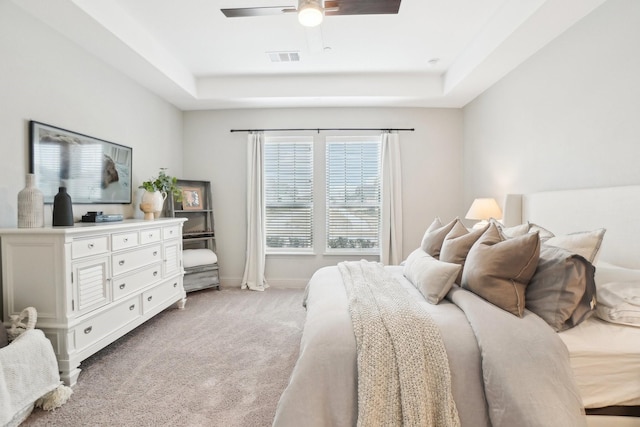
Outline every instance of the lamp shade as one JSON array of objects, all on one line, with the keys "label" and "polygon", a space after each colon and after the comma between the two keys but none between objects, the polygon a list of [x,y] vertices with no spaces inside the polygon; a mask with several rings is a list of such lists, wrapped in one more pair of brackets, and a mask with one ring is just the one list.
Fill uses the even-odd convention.
[{"label": "lamp shade", "polygon": [[322,22],[323,18],[323,13],[322,0],[299,0],[298,9],[298,19],[301,25],[308,27],[314,27],[318,25]]},{"label": "lamp shade", "polygon": [[465,217],[466,219],[475,220],[487,220],[491,218],[500,219],[502,216],[502,212],[495,199],[491,198],[478,198],[474,200]]}]

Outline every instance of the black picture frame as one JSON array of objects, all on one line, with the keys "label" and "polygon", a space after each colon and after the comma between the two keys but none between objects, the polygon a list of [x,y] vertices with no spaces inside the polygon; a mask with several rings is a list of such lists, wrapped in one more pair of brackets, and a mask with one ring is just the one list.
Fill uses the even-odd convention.
[{"label": "black picture frame", "polygon": [[132,200],[132,148],[43,123],[31,120],[29,126],[30,172],[35,174],[36,185],[43,193],[45,203],[53,203],[54,196],[58,193],[59,187],[66,187],[73,204],[130,204]]}]

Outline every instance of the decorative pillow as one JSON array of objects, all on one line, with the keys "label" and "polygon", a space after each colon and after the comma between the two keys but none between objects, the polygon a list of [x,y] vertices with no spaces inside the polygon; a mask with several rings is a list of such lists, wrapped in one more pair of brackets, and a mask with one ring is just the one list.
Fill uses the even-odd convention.
[{"label": "decorative pillow", "polygon": [[612,282],[598,286],[598,293],[597,316],[603,320],[608,322],[634,326],[640,326],[640,282]]},{"label": "decorative pillow", "polygon": [[540,250],[540,241],[537,233],[530,233],[507,240],[503,240],[495,224],[490,224],[489,228],[474,244],[468,254],[462,276],[462,286],[497,306],[521,318],[525,307],[525,290],[537,267]]},{"label": "decorative pillow", "polygon": [[562,248],[582,256],[592,263],[594,264],[599,250],[606,230],[602,228],[595,230],[591,231],[574,233],[560,236],[555,236],[546,240],[545,244]]},{"label": "decorative pillow", "polygon": [[440,261],[432,257],[420,248],[410,254],[406,261],[403,271],[404,276],[416,286],[420,291],[428,302],[432,304],[437,304],[444,298],[451,288],[456,277],[462,266]]},{"label": "decorative pillow", "polygon": [[555,330],[559,332],[576,326],[592,315],[596,301],[596,287],[594,278],[595,270],[594,266],[583,257],[561,248],[542,244],[538,266],[526,290],[525,299],[527,308],[542,318]]},{"label": "decorative pillow", "polygon": [[461,284],[463,272],[466,259],[469,252],[474,243],[480,238],[489,227],[489,224],[483,228],[474,230],[469,232],[459,221],[444,240],[441,250],[439,260],[461,265],[462,267],[454,283]]},{"label": "decorative pillow", "polygon": [[439,219],[438,217],[426,231],[421,242],[421,248],[427,253],[438,260],[443,242],[445,238],[459,220],[457,218],[445,225],[441,226],[434,226]]},{"label": "decorative pillow", "polygon": [[443,224],[442,223],[440,217],[435,217],[435,218],[428,228],[427,228],[426,232],[430,232],[435,230],[438,228],[442,227]]},{"label": "decorative pillow", "polygon": [[503,237],[510,238],[516,237],[527,233],[531,233],[538,232],[541,242],[544,242],[550,238],[555,236],[554,234],[545,228],[538,225],[534,223],[529,222],[522,224],[510,227],[505,227],[500,223],[494,220],[496,225],[501,233]]},{"label": "decorative pillow", "polygon": [[555,236],[553,233],[545,228],[538,225],[534,223],[528,222],[529,228],[529,232],[538,232],[541,242],[546,242],[546,240]]},{"label": "decorative pillow", "polygon": [[494,223],[503,236],[507,238],[511,238],[523,235],[529,233],[529,224],[527,223],[514,226],[510,227],[505,227],[501,224],[497,222]]},{"label": "decorative pillow", "polygon": [[1,321],[0,323],[0,348],[2,348],[8,345],[8,338],[6,329],[2,323]]}]

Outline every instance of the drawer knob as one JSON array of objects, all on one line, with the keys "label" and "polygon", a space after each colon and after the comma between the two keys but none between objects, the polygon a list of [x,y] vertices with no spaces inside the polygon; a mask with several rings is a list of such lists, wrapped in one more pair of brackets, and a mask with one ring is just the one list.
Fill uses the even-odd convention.
[{"label": "drawer knob", "polygon": [[173,230],[171,230],[170,229],[169,234],[173,234]]},{"label": "drawer knob", "polygon": [[124,283],[122,284],[120,284],[119,289],[123,290],[124,288],[125,290],[126,284]]},{"label": "drawer knob", "polygon": [[177,287],[177,283],[176,281],[173,285],[174,289],[175,288]]},{"label": "drawer knob", "polygon": [[130,306],[129,309],[130,311],[134,310],[135,306],[135,304],[134,304]]},{"label": "drawer knob", "polygon": [[148,237],[151,238],[153,237],[153,233],[149,233]]},{"label": "drawer knob", "polygon": [[153,256],[157,256],[158,252],[156,251],[154,251],[153,254]]},{"label": "drawer knob", "polygon": [[85,334],[89,334],[92,330],[92,326],[90,326],[86,328],[85,327],[84,332]]},{"label": "drawer knob", "polygon": [[150,296],[147,298],[147,302],[148,300],[149,302],[153,300],[151,299],[154,297]]},{"label": "drawer knob", "polygon": [[123,242],[126,243],[128,242],[128,238],[124,237],[126,238],[123,238]]},{"label": "drawer knob", "polygon": [[120,262],[119,260],[119,265],[121,266],[125,264],[125,260],[121,260]]},{"label": "drawer knob", "polygon": [[157,277],[158,271],[154,271],[153,274],[154,278],[156,275]]},{"label": "drawer knob", "polygon": [[94,245],[93,243],[90,243],[86,246],[88,246],[88,249],[93,249]]}]

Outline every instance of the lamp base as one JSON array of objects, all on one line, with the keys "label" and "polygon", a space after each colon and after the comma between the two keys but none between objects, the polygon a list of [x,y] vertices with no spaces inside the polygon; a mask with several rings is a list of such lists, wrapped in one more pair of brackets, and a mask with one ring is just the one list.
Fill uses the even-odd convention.
[{"label": "lamp base", "polygon": [[489,221],[485,220],[480,220],[480,221],[473,225],[472,229],[474,230],[481,229],[485,227],[489,224]]}]

